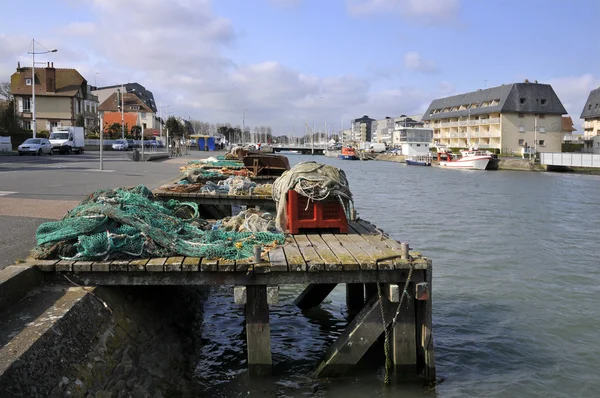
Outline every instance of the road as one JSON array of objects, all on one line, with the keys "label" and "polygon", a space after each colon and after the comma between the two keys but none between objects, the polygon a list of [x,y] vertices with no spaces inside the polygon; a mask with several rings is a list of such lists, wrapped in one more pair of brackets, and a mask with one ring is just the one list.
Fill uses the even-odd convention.
[{"label": "road", "polygon": [[100,162],[99,152],[87,152],[81,155],[0,156],[0,269],[26,258],[35,244],[35,232],[40,223],[61,219],[67,211],[73,208],[87,195],[99,189],[111,189],[127,186],[146,185],[149,189],[153,189],[175,178],[179,172],[179,167],[190,160],[216,156],[222,152],[203,152],[193,151],[190,155],[161,161],[145,162],[134,162],[129,160],[125,152],[104,152],[103,170],[99,169]]}]

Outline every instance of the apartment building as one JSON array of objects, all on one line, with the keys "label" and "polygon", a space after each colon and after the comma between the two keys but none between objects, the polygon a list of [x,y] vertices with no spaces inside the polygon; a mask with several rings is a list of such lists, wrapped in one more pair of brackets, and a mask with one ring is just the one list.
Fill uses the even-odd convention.
[{"label": "apartment building", "polygon": [[149,137],[158,133],[159,124],[155,119],[153,110],[134,93],[127,93],[123,94],[119,91],[112,94],[103,101],[98,108],[105,132],[114,122],[119,124],[123,121],[127,135],[131,130],[131,128],[137,125],[144,128],[144,135]]},{"label": "apartment building", "polygon": [[539,152],[560,152],[562,140],[562,116],[567,112],[551,86],[527,80],[523,83],[514,83],[434,100],[423,116],[426,126],[433,129],[433,145],[445,145],[451,147],[475,147],[499,150],[503,153],[521,153],[521,148],[533,147]]},{"label": "apartment building", "polygon": [[71,69],[55,68],[53,64],[49,62],[46,67],[35,68],[35,76],[32,76],[32,67],[22,67],[18,64],[16,72],[11,75],[11,92],[15,99],[15,110],[16,116],[23,129],[31,130],[33,113],[32,98],[32,92],[35,88],[36,114],[36,131],[51,131],[52,127],[74,126],[78,115],[83,115],[85,125],[92,124],[98,107],[98,99],[90,92],[87,82],[77,70]]},{"label": "apartment building", "polygon": [[365,115],[363,117],[355,119],[351,121],[351,128],[352,132],[351,136],[351,140],[358,142],[372,142],[372,134],[376,127],[376,120],[368,117],[369,116]]},{"label": "apartment building", "polygon": [[402,115],[394,118],[389,117],[373,122],[372,142],[385,143],[391,147],[394,143],[394,132],[403,127],[423,127],[424,123],[420,121],[421,115],[411,117],[406,115]]},{"label": "apartment building", "polygon": [[600,134],[600,88],[591,91],[585,104],[581,114],[580,118],[584,120],[583,131],[584,129],[584,139],[590,139],[595,136]]}]

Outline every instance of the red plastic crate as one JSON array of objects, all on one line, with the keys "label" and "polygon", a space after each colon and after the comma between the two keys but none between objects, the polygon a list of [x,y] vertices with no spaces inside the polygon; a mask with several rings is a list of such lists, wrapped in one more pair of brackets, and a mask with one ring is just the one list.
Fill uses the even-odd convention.
[{"label": "red plastic crate", "polygon": [[287,225],[288,231],[292,234],[299,234],[301,229],[322,229],[335,230],[340,233],[348,233],[348,221],[342,206],[337,198],[329,198],[323,201],[313,201],[306,197],[299,195],[295,190],[289,190],[287,201]]}]

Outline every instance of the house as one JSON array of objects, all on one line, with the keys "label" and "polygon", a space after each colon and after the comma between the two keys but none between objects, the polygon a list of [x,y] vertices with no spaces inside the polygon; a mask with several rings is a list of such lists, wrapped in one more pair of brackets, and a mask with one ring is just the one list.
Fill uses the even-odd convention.
[{"label": "house", "polygon": [[600,135],[600,88],[591,91],[585,104],[580,117],[582,119],[584,119],[584,139],[591,139],[593,136]]},{"label": "house", "polygon": [[372,133],[376,127],[376,120],[368,117],[369,116],[365,115],[361,118],[355,119],[351,121],[351,127],[352,133],[351,140],[359,142],[368,142],[372,141]]},{"label": "house", "polygon": [[419,156],[428,155],[430,151],[430,147],[433,137],[433,130],[429,128],[417,127],[408,127],[400,126],[394,129],[392,143],[393,147],[401,149],[401,154],[408,156]]},{"label": "house", "polygon": [[540,152],[560,152],[562,140],[562,116],[567,112],[551,86],[547,84],[533,83],[527,80],[523,83],[514,83],[434,100],[430,105],[423,117],[427,127],[433,128],[433,144],[462,148],[473,147],[495,149],[505,153],[521,153],[521,149],[529,146]]},{"label": "house", "polygon": [[571,116],[562,116],[562,132],[563,142],[568,142],[579,141],[583,138],[582,134],[574,134],[574,132],[578,130],[574,126]]},{"label": "house", "polygon": [[32,130],[32,91],[35,87],[36,114],[37,131],[51,131],[52,127],[73,126],[80,115],[84,118],[84,125],[88,126],[94,123],[97,111],[98,103],[97,97],[90,93],[87,82],[77,70],[71,69],[55,68],[53,64],[49,62],[46,67],[35,69],[35,76],[32,80],[32,69],[28,67],[21,67],[19,62],[16,72],[11,76],[11,91],[15,100],[15,114],[22,128]]},{"label": "house", "polygon": [[153,93],[140,84],[138,83],[129,83],[125,84],[94,88],[93,93],[98,96],[99,102],[101,105],[110,97],[118,92],[125,93],[125,99],[130,94],[136,96],[140,102],[145,105],[145,111],[140,113],[140,126],[145,125],[147,129],[152,130],[161,128],[157,116],[157,107],[154,98]]},{"label": "house", "polygon": [[[143,128],[145,137],[150,137],[157,133],[159,125],[155,119],[153,109],[138,96],[134,93],[127,93],[123,94],[119,91],[107,97],[99,106],[99,112],[104,132],[107,132],[111,125],[115,123],[121,124],[123,122],[125,126],[125,135],[130,134],[133,127],[137,125]],[[120,110],[123,106],[123,111]]]},{"label": "house", "polygon": [[372,134],[372,142],[386,143],[390,147],[393,143],[393,134],[396,129],[400,129],[402,127],[423,127],[424,123],[420,121],[420,116],[418,119],[414,119],[405,115],[400,116],[395,118],[387,117],[381,120],[376,120],[373,124],[374,126]]}]

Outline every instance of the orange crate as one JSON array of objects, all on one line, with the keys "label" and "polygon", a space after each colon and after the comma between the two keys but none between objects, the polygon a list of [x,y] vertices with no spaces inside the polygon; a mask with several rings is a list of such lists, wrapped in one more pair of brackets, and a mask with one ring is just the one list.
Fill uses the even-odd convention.
[{"label": "orange crate", "polygon": [[348,233],[348,221],[342,206],[337,198],[329,198],[323,201],[313,201],[306,197],[299,195],[295,190],[289,190],[287,201],[287,225],[288,229],[291,234],[299,234],[301,229],[332,229],[339,233]]}]

